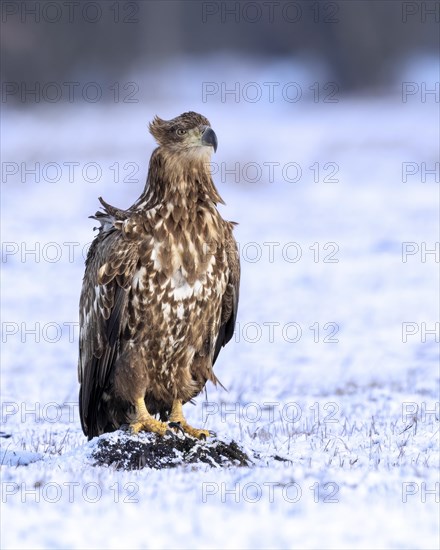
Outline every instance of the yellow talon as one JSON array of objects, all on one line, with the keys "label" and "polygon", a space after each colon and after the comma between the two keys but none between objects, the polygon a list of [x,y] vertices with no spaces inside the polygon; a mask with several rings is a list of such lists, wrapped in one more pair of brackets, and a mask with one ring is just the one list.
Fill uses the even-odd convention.
[{"label": "yellow talon", "polygon": [[143,398],[141,398],[136,401],[135,405],[136,413],[136,417],[134,421],[129,425],[131,433],[136,434],[141,431],[145,431],[159,434],[160,435],[164,435],[168,429],[168,427],[166,423],[157,420],[150,414],[146,408],[145,403]]},{"label": "yellow talon", "polygon": [[143,398],[139,398],[135,404],[136,416],[134,421],[129,426],[132,434],[137,434],[142,431],[156,433],[162,436],[171,429],[180,430],[193,437],[200,439],[206,439],[212,434],[207,430],[194,428],[188,424],[183,414],[182,407],[182,403],[179,399],[174,401],[169,419],[170,424],[177,424],[178,426],[167,425],[168,423],[157,420],[148,412]]},{"label": "yellow talon", "polygon": [[206,430],[194,428],[188,424],[183,414],[182,408],[182,404],[181,400],[174,400],[171,412],[169,419],[169,422],[179,424],[180,428],[186,433],[191,436],[200,439],[207,439],[210,435],[210,431]]}]

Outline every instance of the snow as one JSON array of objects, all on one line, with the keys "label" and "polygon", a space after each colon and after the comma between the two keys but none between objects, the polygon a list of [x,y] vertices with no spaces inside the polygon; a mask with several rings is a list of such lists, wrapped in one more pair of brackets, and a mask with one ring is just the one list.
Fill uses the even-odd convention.
[{"label": "snow", "polygon": [[[439,463],[438,324],[439,320],[438,179],[428,173],[422,182],[422,161],[429,171],[438,160],[438,103],[390,94],[382,97],[339,97],[339,103],[315,103],[307,96],[297,103],[202,100],[200,87],[192,89],[184,74],[175,76],[186,84],[174,93],[165,88],[162,98],[134,104],[42,104],[32,109],[6,110],[2,115],[3,170],[17,168],[18,174],[2,176],[2,432],[12,437],[1,437],[2,548],[436,548],[438,541]],[[78,301],[87,247],[92,239],[94,222],[86,218],[98,209],[98,196],[119,207],[128,207],[140,194],[154,143],[146,128],[154,114],[169,118],[191,108],[209,117],[220,143],[213,160],[214,178],[227,206],[220,207],[224,217],[239,222],[236,231],[243,265],[238,326],[232,342],[222,351],[215,372],[228,391],[208,386],[207,394],[185,408],[188,420],[261,455],[254,468],[210,468],[204,465],[166,470],[121,471],[93,466],[89,456],[97,441],[86,442],[79,424],[77,398]],[[265,81],[265,71],[250,67],[241,81]],[[39,181],[27,172],[38,162]],[[205,72],[205,82],[221,78]],[[289,459],[289,464],[273,459],[274,455]],[[93,182],[96,166],[103,174]]]}]

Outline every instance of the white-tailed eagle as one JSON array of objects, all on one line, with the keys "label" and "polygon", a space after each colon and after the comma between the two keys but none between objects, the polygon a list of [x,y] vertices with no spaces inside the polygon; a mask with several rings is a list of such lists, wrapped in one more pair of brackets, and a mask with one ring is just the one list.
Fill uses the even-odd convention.
[{"label": "white-tailed eagle", "polygon": [[199,438],[208,437],[209,431],[191,427],[183,416],[182,405],[199,394],[208,380],[217,383],[213,367],[221,348],[232,338],[237,312],[240,272],[238,250],[232,231],[234,223],[223,220],[215,205],[223,202],[212,180],[210,169],[211,153],[217,149],[217,138],[206,118],[194,112],[188,112],[168,121],[155,117],[149,128],[159,146],[152,152],[145,189],[139,199],[127,210],[120,210],[99,199],[104,209],[93,217],[102,224],[88,252],[80,302],[79,380],[80,384],[79,406],[82,429],[89,439],[128,424],[133,434],[145,430],[163,435],[171,426]]}]

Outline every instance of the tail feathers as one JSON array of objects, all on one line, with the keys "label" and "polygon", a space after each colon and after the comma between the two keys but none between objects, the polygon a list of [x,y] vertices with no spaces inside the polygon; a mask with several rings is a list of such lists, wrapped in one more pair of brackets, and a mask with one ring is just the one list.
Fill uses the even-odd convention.
[{"label": "tail feathers", "polygon": [[107,398],[103,397],[88,417],[81,417],[83,431],[89,440],[102,434],[115,431],[125,424],[129,424],[132,418],[134,407],[130,404],[119,399]]}]

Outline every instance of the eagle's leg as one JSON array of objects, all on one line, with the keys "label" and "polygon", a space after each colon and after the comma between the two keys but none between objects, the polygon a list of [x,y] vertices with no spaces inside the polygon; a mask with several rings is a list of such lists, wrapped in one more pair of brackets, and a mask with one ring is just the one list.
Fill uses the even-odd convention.
[{"label": "eagle's leg", "polygon": [[145,402],[143,398],[138,398],[135,403],[135,412],[136,416],[134,421],[130,425],[130,431],[135,434],[139,433],[140,431],[144,431],[156,433],[160,435],[164,435],[167,431],[169,429],[167,424],[156,419],[149,413],[146,407]]},{"label": "eagle's leg", "polygon": [[182,428],[184,432],[190,435],[199,439],[206,439],[210,434],[209,430],[198,429],[194,428],[188,424],[183,414],[182,407],[182,401],[177,399],[173,401],[172,409],[170,416],[168,420],[170,423],[174,423],[178,424]]}]

